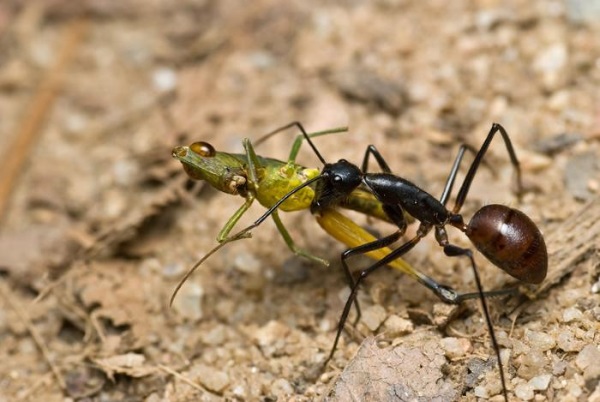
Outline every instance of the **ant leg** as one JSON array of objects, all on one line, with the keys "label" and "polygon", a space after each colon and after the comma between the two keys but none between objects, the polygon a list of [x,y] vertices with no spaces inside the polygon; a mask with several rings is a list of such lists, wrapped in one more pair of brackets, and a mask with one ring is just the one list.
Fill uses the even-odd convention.
[{"label": "ant leg", "polygon": [[[347,262],[347,259],[358,254],[365,254],[371,251],[386,247],[395,242],[403,235],[399,230],[387,236],[369,243],[348,249],[341,254],[341,261],[350,289],[354,289],[355,283],[352,274]],[[354,302],[357,314],[357,315],[352,325],[356,325],[359,321],[361,317],[361,312],[358,301],[355,297]]]},{"label": "ant leg", "polygon": [[[461,163],[464,156],[465,151],[470,151],[476,156],[478,151],[469,145],[467,144],[461,144],[450,173],[447,179],[444,189],[440,198],[440,202],[445,206],[450,195]],[[488,165],[484,159],[483,163],[487,165],[488,168],[490,168],[489,163]],[[493,169],[491,173],[494,173]]]},{"label": "ant leg", "polygon": [[[318,223],[329,235],[352,248],[366,244],[377,240],[374,236],[367,232],[351,220],[341,214],[334,209],[327,208],[315,216]],[[432,291],[444,302],[450,304],[456,304],[468,299],[479,297],[479,293],[471,294],[459,294],[450,287],[440,284],[430,277],[417,270],[409,265],[403,260],[399,258],[388,263],[388,266],[401,272],[418,281]],[[365,253],[367,256],[375,260],[379,260],[384,258],[393,251],[385,247]],[[508,289],[507,290],[485,292],[486,297],[497,296],[510,293]]]},{"label": "ant leg", "polygon": [[[375,250],[384,248],[396,242],[405,233],[407,226],[402,210],[399,206],[393,205],[388,205],[384,204],[383,209],[393,222],[397,225],[399,229],[393,233],[383,238],[379,239],[348,249],[341,254],[341,262],[351,290],[354,286],[354,280],[350,269],[347,262],[347,259],[358,254],[366,254]],[[361,312],[358,301],[356,298],[354,302],[357,314],[353,324],[356,325],[359,321],[361,316]]]},{"label": "ant leg", "polygon": [[393,251],[385,257],[362,271],[354,284],[345,305],[339,322],[335,339],[330,354],[324,363],[325,367],[333,357],[349,314],[350,309],[356,298],[358,289],[363,280],[376,270],[381,267],[400,257],[410,250],[427,234],[430,229],[431,228],[422,224],[416,236]]},{"label": "ant leg", "polygon": [[490,336],[492,345],[494,349],[497,358],[504,398],[508,402],[508,398],[506,384],[503,367],[500,354],[500,349],[496,338],[484,292],[471,250],[448,244],[443,245],[445,254],[450,257],[461,256],[465,256],[470,259],[478,292],[486,322]]},{"label": "ant leg", "polygon": [[[315,217],[322,229],[335,239],[351,248],[363,245],[378,239],[351,220],[334,209],[327,208],[319,212]],[[402,259],[397,259],[389,263],[390,267],[410,276],[412,278],[419,278],[419,273]],[[380,260],[393,251],[386,247],[367,252],[365,255],[374,260]]]},{"label": "ant leg", "polygon": [[[288,124],[266,134],[253,142],[256,147],[275,135],[292,127],[297,127],[301,133],[306,131],[300,122],[293,122]],[[298,153],[305,138],[303,134],[296,136],[294,141],[288,158],[288,162],[295,162]],[[311,138],[332,134],[348,132],[348,126],[343,126],[307,134]]]},{"label": "ant leg", "polygon": [[[352,248],[376,241],[378,239],[358,225],[353,221],[335,210],[336,209],[327,208],[319,212],[315,217],[320,226],[332,237]],[[390,263],[390,267],[409,275],[415,277],[413,268],[400,258]],[[375,260],[383,258],[393,250],[383,247],[367,253],[366,255]],[[344,270],[350,289],[354,286],[354,280],[349,269],[343,265]],[[357,313],[357,321],[360,317],[360,309],[357,301],[355,301]]]},{"label": "ant leg", "polygon": [[[488,291],[483,291],[484,298],[490,298],[497,297],[513,295],[512,296],[519,294],[519,290],[516,286],[512,288],[500,289]],[[454,303],[459,304],[467,300],[477,299],[481,296],[479,292],[470,292],[468,293],[456,293],[454,296]]]},{"label": "ant leg", "polygon": [[518,193],[520,194],[522,190],[521,172],[519,163],[511,141],[505,129],[500,124],[494,123],[484,142],[475,157],[467,173],[463,183],[459,191],[453,210],[455,214],[459,212],[466,198],[475,175],[488,148],[496,133],[500,132],[504,140],[512,165],[514,166],[517,178]]},{"label": "ant leg", "polygon": [[363,173],[368,173],[369,155],[373,155],[383,172],[387,173],[391,173],[391,169],[381,154],[374,145],[371,144],[367,147],[363,161],[361,169]]},{"label": "ant leg", "polygon": [[297,121],[292,121],[294,122],[289,123],[274,130],[264,135],[254,142],[254,143],[257,147],[259,145],[280,132],[288,130],[289,128],[296,127],[303,133],[306,132],[303,127],[301,123]]},{"label": "ant leg", "polygon": [[444,189],[440,198],[440,202],[445,206],[450,195],[451,194],[458,170],[464,156],[465,150],[469,148],[464,144],[460,146],[460,147],[448,177],[445,185]]}]

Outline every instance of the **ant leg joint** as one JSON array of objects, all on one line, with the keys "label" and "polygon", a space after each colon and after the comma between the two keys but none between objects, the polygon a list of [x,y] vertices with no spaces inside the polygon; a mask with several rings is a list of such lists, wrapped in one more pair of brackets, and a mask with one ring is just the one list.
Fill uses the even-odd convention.
[{"label": "ant leg joint", "polygon": [[448,286],[443,285],[439,285],[438,289],[435,290],[436,294],[444,303],[451,304],[461,304],[462,300],[459,294],[452,288]]},{"label": "ant leg joint", "polygon": [[451,257],[458,256],[467,256],[471,258],[473,254],[471,250],[469,249],[461,248],[457,246],[450,244],[444,246],[443,250],[446,255]]}]

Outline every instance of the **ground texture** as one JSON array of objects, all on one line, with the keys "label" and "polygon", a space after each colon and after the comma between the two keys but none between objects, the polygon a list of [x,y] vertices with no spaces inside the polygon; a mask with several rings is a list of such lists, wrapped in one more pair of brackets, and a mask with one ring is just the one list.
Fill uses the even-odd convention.
[{"label": "ground texture", "polygon": [[[318,138],[318,147],[328,162],[344,158],[359,164],[368,143],[379,147],[394,172],[439,195],[460,143],[478,148],[495,121],[509,131],[522,166],[525,194],[517,198],[513,171],[501,139],[495,139],[462,210],[467,219],[485,203],[504,203],[526,212],[545,234],[550,256],[549,277],[540,288],[522,288],[522,296],[490,299],[492,318],[501,348],[510,400],[600,401],[599,299],[600,255],[600,17],[577,7],[595,2],[557,1],[285,1],[68,1],[34,2],[4,1],[0,6],[0,191],[3,218],[0,239],[0,401],[85,401],[354,400],[502,400],[498,370],[478,301],[450,309],[409,278],[386,268],[370,277],[359,296],[364,315],[356,327],[348,326],[332,363],[322,371],[348,289],[338,261],[343,246],[323,233],[308,210],[282,216],[296,243],[333,263],[326,268],[291,254],[270,220],[255,230],[253,238],[228,245],[207,260],[187,282],[170,309],[168,299],[184,272],[215,245],[217,233],[244,200],[188,180],[170,149],[202,139],[227,152],[240,152],[243,137],[254,138],[296,119],[313,131],[348,125],[349,133]],[[406,256],[406,262],[458,290],[474,291],[473,275],[467,260],[446,258],[431,235]],[[485,289],[494,289],[514,282],[475,253]],[[271,139],[256,149],[263,156],[286,159],[294,132]],[[394,229],[355,214],[355,221],[384,235]],[[240,228],[256,219],[264,210],[258,203],[239,221]],[[307,148],[298,159],[307,166],[321,167]],[[452,242],[468,247],[466,236],[450,228]],[[368,260],[356,260],[353,266],[364,267]]]}]

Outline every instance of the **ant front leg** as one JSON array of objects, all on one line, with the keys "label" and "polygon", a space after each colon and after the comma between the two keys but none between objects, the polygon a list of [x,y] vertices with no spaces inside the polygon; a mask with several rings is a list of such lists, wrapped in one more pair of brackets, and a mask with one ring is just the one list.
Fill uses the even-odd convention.
[{"label": "ant front leg", "polygon": [[[295,162],[296,158],[301,146],[303,141],[305,140],[305,136],[303,134],[297,136],[292,146],[288,159],[288,163]],[[337,127],[339,128],[334,128],[317,132],[311,133],[307,135],[310,138],[326,135],[333,134],[344,133],[348,131],[348,127]],[[304,128],[300,131],[304,132]]]},{"label": "ant front leg", "polygon": [[367,147],[361,168],[362,172],[366,174],[368,172],[369,156],[373,155],[383,172],[387,173],[391,173],[391,169],[381,154],[374,145],[371,144]]},{"label": "ant front leg", "polygon": [[[308,142],[315,154],[325,166],[326,162],[314,144],[311,140],[311,137],[347,131],[347,127],[344,127],[327,130],[311,134],[308,133],[300,122],[294,121],[271,132],[258,139],[255,143],[258,145],[273,136],[292,127],[296,127],[302,134],[301,137]],[[297,138],[292,147],[289,158],[290,161],[294,161],[301,145],[302,141]]]},{"label": "ant front leg", "polygon": [[290,153],[288,159],[288,163],[295,163],[296,158],[302,144],[306,137],[311,138],[332,134],[344,133],[348,131],[348,127],[346,126],[329,129],[307,134],[303,126],[300,122],[295,121],[272,131],[264,135],[253,143],[257,146],[279,133],[289,129],[290,128],[295,127],[302,133],[296,137],[290,150]]},{"label": "ant front leg", "polygon": [[[383,238],[351,248],[343,252],[341,256],[341,262],[351,290],[355,285],[353,276],[348,264],[347,259],[353,256],[361,254],[366,254],[372,251],[385,248],[399,240],[405,233],[407,226],[402,209],[398,206],[394,205],[388,205],[384,204],[383,208],[388,217],[397,225],[399,229],[393,233]],[[357,314],[353,324],[356,325],[359,321],[361,317],[361,312],[358,300],[356,298],[354,302]]]},{"label": "ant front leg", "polygon": [[[356,299],[358,290],[363,280],[367,278],[373,272],[399,258],[414,247],[429,231],[430,227],[422,224],[419,229],[416,236],[393,251],[385,257],[360,272],[359,276],[352,286],[351,292],[347,300],[340,318],[336,335],[330,354],[324,364],[326,366],[333,357],[346,322],[352,305]],[[379,240],[382,242],[387,242],[397,234],[397,231],[395,233]],[[369,247],[378,242],[374,242],[359,247]]]}]

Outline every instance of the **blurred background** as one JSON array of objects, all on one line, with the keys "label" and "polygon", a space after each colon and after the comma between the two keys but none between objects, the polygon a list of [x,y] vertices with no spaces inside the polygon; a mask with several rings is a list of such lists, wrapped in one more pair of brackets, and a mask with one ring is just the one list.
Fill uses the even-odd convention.
[{"label": "blurred background", "polygon": [[[551,256],[549,282],[531,299],[491,300],[492,317],[503,351],[509,394],[521,400],[600,400],[599,302],[598,195],[600,184],[600,1],[452,1],[209,1],[6,1],[0,3],[0,348],[0,401],[127,400],[131,401],[196,400],[347,400],[351,394],[362,400],[379,400],[394,387],[398,400],[417,398],[449,400],[502,399],[497,368],[477,302],[446,312],[435,296],[400,274],[387,269],[372,276],[359,296],[364,314],[356,329],[349,328],[331,365],[323,373],[317,369],[329,352],[347,291],[338,256],[345,248],[322,232],[308,210],[281,215],[297,244],[332,262],[328,269],[292,255],[270,221],[255,230],[253,238],[228,245],[210,258],[184,286],[172,309],[167,300],[181,275],[216,244],[217,233],[244,200],[189,181],[171,154],[172,147],[205,140],[221,151],[241,153],[243,137],[253,139],[292,121],[300,121],[310,132],[347,125],[350,132],[319,138],[316,142],[327,162],[344,158],[360,164],[367,144],[376,144],[394,172],[439,195],[461,142],[479,148],[494,121],[502,124],[510,134],[522,166],[526,195],[516,198],[513,171],[501,140],[496,138],[473,185],[463,211],[467,220],[482,204],[505,203],[526,212],[545,234]],[[411,265],[462,291],[474,291],[470,264],[446,257],[431,235],[405,257]],[[256,148],[259,155],[286,160],[296,132],[290,129]],[[511,280],[476,253],[486,290],[496,288]],[[358,362],[353,358],[363,339],[376,334],[381,349],[375,347]],[[384,235],[394,229],[353,214],[355,221]],[[259,217],[265,210],[257,203],[239,222],[239,229]],[[305,166],[322,167],[309,149],[303,149],[298,160]],[[405,351],[417,351],[428,371],[414,379],[416,356]],[[452,241],[466,247],[469,241],[457,231],[450,231]]]}]

